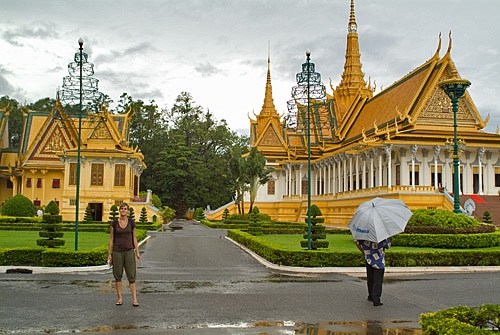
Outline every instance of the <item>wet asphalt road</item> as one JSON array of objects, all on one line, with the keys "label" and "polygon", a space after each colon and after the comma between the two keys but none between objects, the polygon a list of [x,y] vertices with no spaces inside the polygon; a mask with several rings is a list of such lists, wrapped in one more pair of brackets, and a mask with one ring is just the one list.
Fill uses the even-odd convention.
[{"label": "wet asphalt road", "polygon": [[151,233],[151,239],[140,248],[143,258],[138,270],[138,297],[141,307],[133,308],[128,286],[125,291],[123,306],[115,306],[116,296],[110,270],[69,274],[22,274],[16,273],[0,274],[0,334],[44,334],[51,333],[126,334],[311,334],[321,329],[330,334],[383,334],[389,328],[406,328],[415,330],[405,334],[418,334],[418,316],[424,312],[433,311],[457,305],[476,306],[485,303],[500,303],[500,278],[498,273],[470,273],[401,275],[386,277],[382,299],[385,306],[375,307],[366,301],[366,285],[364,280],[344,274],[291,273],[266,268],[251,256],[225,238],[225,231],[210,229],[193,221],[181,221],[171,224],[181,229]]}]

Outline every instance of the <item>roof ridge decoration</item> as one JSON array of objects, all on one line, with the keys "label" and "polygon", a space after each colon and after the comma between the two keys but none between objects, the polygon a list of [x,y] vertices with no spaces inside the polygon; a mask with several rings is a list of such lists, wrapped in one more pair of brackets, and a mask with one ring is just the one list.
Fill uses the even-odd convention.
[{"label": "roof ridge decoration", "polygon": [[75,139],[76,131],[70,118],[62,106],[59,100],[56,100],[56,104],[46,119],[43,125],[28,149],[26,154],[23,159],[25,164],[30,160],[49,160],[60,161],[60,160],[56,153],[72,149],[76,144]]},{"label": "roof ridge decoration", "polygon": [[[274,130],[279,142],[282,146],[286,148],[285,141],[282,134],[277,129],[282,129],[281,117],[278,113],[275,107],[273,97],[270,64],[270,48],[269,46],[267,61],[267,73],[263,106],[259,115],[253,114],[257,117],[255,121],[250,118],[250,123],[255,125],[255,130],[254,145],[258,147],[265,136],[270,124]],[[275,143],[275,140],[271,141]]]}]

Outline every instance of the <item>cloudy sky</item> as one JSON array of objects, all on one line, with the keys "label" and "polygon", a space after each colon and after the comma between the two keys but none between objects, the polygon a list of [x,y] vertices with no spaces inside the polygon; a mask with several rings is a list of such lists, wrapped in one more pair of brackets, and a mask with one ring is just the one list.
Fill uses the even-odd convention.
[{"label": "cloudy sky", "polygon": [[[189,92],[196,103],[212,113],[219,120],[225,119],[232,130],[249,129],[248,115],[258,114],[262,106],[266,79],[268,48],[270,44],[272,85],[275,105],[279,113],[286,114],[286,103],[295,84],[295,73],[300,72],[307,48],[311,50],[311,58],[328,89],[330,80],[335,88],[343,71],[350,0],[80,0],[0,0],[0,96],[7,95],[21,102],[32,102],[45,97],[54,98],[64,76],[68,75],[67,66],[78,50],[78,38],[84,38],[84,52],[89,53],[89,61],[95,64],[95,78],[99,79],[99,90],[117,101],[123,92],[147,102],[154,100],[161,107],[171,107],[181,92]],[[493,132],[500,123],[500,37],[499,19],[500,1],[494,0],[355,0],[361,58],[366,79],[376,80],[378,89],[388,86],[429,59],[437,49],[439,32],[443,35],[442,55],[446,52],[449,30],[453,37],[452,57],[462,77],[471,80],[470,93],[483,119],[491,113],[491,119],[486,129]]]}]

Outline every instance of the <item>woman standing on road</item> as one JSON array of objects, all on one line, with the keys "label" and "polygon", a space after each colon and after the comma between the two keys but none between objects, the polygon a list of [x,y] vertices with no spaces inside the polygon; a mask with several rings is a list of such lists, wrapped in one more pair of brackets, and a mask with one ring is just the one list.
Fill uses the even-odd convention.
[{"label": "woman standing on road", "polygon": [[110,223],[110,236],[108,248],[108,262],[113,268],[113,273],[115,280],[116,290],[118,298],[116,305],[118,306],[122,305],[122,278],[124,269],[128,279],[134,307],[140,306],[137,300],[136,286],[135,282],[136,278],[136,256],[138,261],[141,261],[136,235],[135,224],[134,220],[128,218],[129,210],[129,205],[126,203],[122,203],[119,208],[119,218]]}]

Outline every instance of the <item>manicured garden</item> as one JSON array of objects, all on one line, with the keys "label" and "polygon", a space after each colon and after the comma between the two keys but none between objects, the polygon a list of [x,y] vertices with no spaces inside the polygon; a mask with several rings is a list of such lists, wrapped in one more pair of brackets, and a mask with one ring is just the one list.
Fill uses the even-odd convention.
[{"label": "manicured garden", "polygon": [[[390,267],[431,266],[500,266],[500,230],[491,224],[483,223],[465,215],[439,210],[424,210],[416,209],[404,232],[391,238],[393,246],[386,252],[386,264]],[[290,266],[317,267],[356,267],[364,265],[363,258],[355,246],[350,231],[346,228],[325,228],[316,236],[325,240],[327,247],[308,250],[303,247],[307,225],[303,223],[271,222],[266,215],[261,214],[260,219],[255,219],[255,214],[245,216],[229,216],[220,222],[200,221],[209,227],[228,229],[228,236],[274,264]],[[261,224],[258,229],[256,221]]]}]

